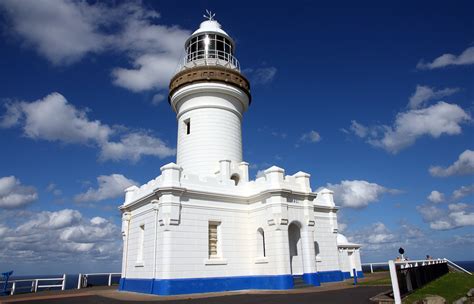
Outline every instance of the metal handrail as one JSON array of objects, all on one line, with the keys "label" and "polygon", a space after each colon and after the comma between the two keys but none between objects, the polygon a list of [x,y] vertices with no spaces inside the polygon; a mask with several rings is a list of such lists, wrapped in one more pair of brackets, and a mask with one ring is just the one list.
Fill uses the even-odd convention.
[{"label": "metal handrail", "polygon": [[178,71],[197,66],[207,66],[211,65],[213,66],[217,65],[236,70],[240,72],[240,65],[238,60],[231,54],[227,52],[216,50],[211,50],[207,51],[203,50],[199,50],[191,53],[186,54],[181,60],[178,66]]}]

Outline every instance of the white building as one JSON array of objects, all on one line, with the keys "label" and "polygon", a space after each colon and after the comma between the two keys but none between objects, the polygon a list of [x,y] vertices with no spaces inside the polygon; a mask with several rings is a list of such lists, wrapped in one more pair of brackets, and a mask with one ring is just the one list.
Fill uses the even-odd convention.
[{"label": "white building", "polygon": [[334,204],[332,191],[325,189],[313,193],[310,184],[310,175],[301,171],[287,176],[284,169],[274,166],[264,171],[264,175],[254,180],[249,179],[249,164],[243,161],[241,127],[244,112],[249,108],[251,99],[249,82],[240,72],[240,67],[234,56],[235,44],[231,38],[211,16],[185,42],[186,55],[178,73],[171,79],[169,98],[170,105],[177,114],[178,128],[177,162],[164,165],[159,176],[139,188],[135,186],[126,189],[125,200],[120,209],[123,214],[123,262],[120,289],[124,290],[165,295],[245,289],[292,289],[296,275],[308,284],[318,285],[322,282],[339,281],[350,276],[353,268],[362,276],[358,245],[351,244],[338,233],[337,215],[338,207]]}]

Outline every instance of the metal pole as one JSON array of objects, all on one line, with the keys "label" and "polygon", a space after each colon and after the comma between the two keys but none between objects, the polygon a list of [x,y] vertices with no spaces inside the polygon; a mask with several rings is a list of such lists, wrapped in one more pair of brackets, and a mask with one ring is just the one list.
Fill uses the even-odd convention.
[{"label": "metal pole", "polygon": [[401,297],[399,288],[397,275],[396,268],[395,264],[393,260],[389,260],[389,267],[391,280],[393,293],[394,297],[395,304],[401,304]]},{"label": "metal pole", "polygon": [[81,289],[82,285],[81,287],[82,283],[81,285],[82,281],[81,283],[82,279],[82,274],[80,273],[79,272],[78,279],[77,289]]},{"label": "metal pole", "polygon": [[13,280],[12,287],[10,295],[14,295],[14,294],[16,287],[16,282],[14,281]]},{"label": "metal pole", "polygon": [[370,267],[371,273],[373,273],[373,266],[371,262]]},{"label": "metal pole", "polygon": [[38,284],[39,280],[37,278],[35,281],[35,285],[34,292],[36,293],[37,292]]},{"label": "metal pole", "polygon": [[66,282],[66,274],[63,274],[63,279],[62,286],[61,290],[65,290]]},{"label": "metal pole", "polygon": [[354,281],[354,285],[357,285],[357,274],[356,269],[353,269],[353,275]]},{"label": "metal pole", "polygon": [[108,282],[108,286],[111,286],[112,277],[112,273],[109,274]]}]

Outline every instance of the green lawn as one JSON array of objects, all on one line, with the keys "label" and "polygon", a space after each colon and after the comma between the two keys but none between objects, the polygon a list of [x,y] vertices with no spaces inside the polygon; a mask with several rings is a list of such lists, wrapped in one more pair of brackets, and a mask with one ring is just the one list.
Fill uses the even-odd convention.
[{"label": "green lawn", "polygon": [[422,299],[428,295],[437,295],[441,296],[447,300],[447,303],[451,303],[456,300],[466,295],[467,291],[472,288],[474,288],[474,275],[470,275],[462,273],[449,273],[417,290],[413,293],[403,300],[403,303],[413,303],[417,301]]},{"label": "green lawn", "polygon": [[366,285],[370,286],[375,285],[375,286],[382,285],[390,285],[391,287],[391,281],[390,277],[385,277],[387,278],[381,278],[379,279],[362,282],[358,282],[358,285]]}]

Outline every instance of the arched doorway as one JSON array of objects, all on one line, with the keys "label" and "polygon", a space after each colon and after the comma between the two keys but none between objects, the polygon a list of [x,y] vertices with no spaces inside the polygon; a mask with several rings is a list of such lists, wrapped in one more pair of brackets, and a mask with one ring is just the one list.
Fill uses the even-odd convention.
[{"label": "arched doorway", "polygon": [[290,270],[293,275],[303,275],[303,258],[302,245],[300,227],[298,224],[293,222],[289,225],[288,230],[289,245],[290,265]]}]

